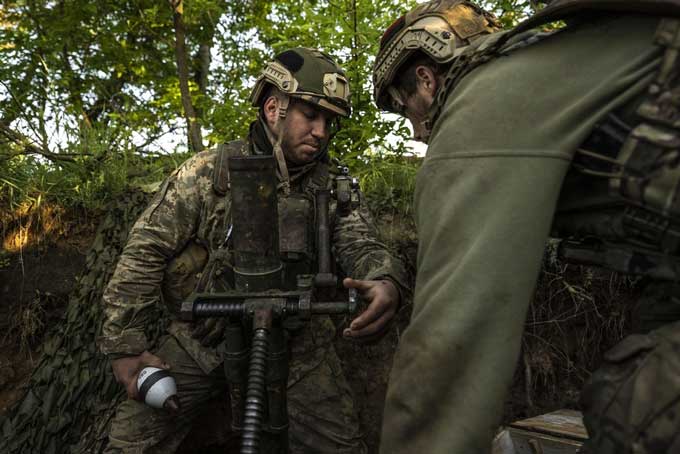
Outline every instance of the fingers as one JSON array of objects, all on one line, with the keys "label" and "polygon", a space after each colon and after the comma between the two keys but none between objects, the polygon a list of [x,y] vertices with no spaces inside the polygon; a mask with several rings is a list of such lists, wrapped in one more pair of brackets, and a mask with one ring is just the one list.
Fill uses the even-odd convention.
[{"label": "fingers", "polygon": [[359,316],[351,322],[350,327],[344,330],[343,335],[349,338],[360,338],[373,335],[385,329],[389,322],[394,316],[399,304],[399,294],[392,282],[388,280],[359,280],[346,277],[343,281],[343,285],[348,288],[354,288],[360,291],[363,297],[369,304],[365,311]]},{"label": "fingers", "polygon": [[136,400],[140,401],[141,399],[137,386],[137,382],[136,378],[133,380],[129,381],[126,385],[126,391],[128,399]]},{"label": "fingers", "polygon": [[139,355],[120,358],[111,362],[113,372],[117,382],[121,384],[125,389],[129,399],[140,400],[139,393],[137,387],[137,379],[142,369],[149,366],[164,369],[170,369],[170,365],[157,356],[147,351],[145,351]]},{"label": "fingers", "polygon": [[365,311],[351,322],[349,329],[353,331],[360,330],[372,323],[383,315],[390,307],[390,305],[383,301],[375,301],[369,305]]},{"label": "fingers", "polygon": [[140,370],[147,366],[157,367],[163,369],[170,369],[170,365],[157,356],[152,354],[148,351],[144,351],[140,356],[140,366],[138,370],[136,376]]},{"label": "fingers", "polygon": [[343,331],[343,336],[350,338],[361,338],[373,335],[383,331],[388,325],[394,314],[389,311],[379,316],[378,318],[361,328],[355,329],[348,328]]},{"label": "fingers", "polygon": [[392,318],[396,312],[392,304],[386,301],[377,301],[367,307],[365,312],[352,321],[349,327],[342,333],[347,337],[360,337],[373,334],[383,329]]},{"label": "fingers", "polygon": [[343,280],[344,287],[349,288],[354,288],[362,292],[370,290],[375,284],[375,281],[370,281],[354,279],[348,277]]}]

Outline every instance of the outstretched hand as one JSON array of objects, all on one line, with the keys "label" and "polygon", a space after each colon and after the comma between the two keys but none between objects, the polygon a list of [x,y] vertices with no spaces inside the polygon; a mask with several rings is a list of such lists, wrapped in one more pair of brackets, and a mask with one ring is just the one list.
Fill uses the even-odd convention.
[{"label": "outstretched hand", "polygon": [[362,340],[383,332],[396,313],[399,305],[400,295],[394,283],[388,280],[358,280],[350,278],[344,278],[343,285],[347,288],[356,288],[365,301],[369,304],[365,311],[351,322],[349,327],[343,331],[343,337]]},{"label": "outstretched hand", "polygon": [[157,367],[163,369],[170,369],[170,366],[158,357],[145,350],[141,355],[126,357],[111,361],[114,376],[117,382],[125,387],[129,399],[140,400],[139,393],[137,387],[137,379],[141,370],[148,366]]}]

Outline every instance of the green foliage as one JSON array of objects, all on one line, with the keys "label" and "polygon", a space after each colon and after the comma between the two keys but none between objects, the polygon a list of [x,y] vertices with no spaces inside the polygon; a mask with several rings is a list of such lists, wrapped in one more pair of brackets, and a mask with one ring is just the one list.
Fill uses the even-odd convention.
[{"label": "green foliage", "polygon": [[360,185],[373,213],[378,216],[385,214],[398,214],[404,217],[413,217],[413,195],[415,188],[416,174],[420,164],[419,159],[389,154],[372,157],[368,162],[354,168],[353,173],[360,181]]},{"label": "green foliage", "polygon": [[476,3],[483,8],[493,13],[499,20],[504,28],[509,28],[513,27],[531,15],[545,6],[546,1],[536,0],[481,0]]},{"label": "green foliage", "polygon": [[22,206],[29,205],[36,209],[43,203],[50,202],[66,207],[99,210],[123,193],[129,185],[141,185],[160,180],[187,158],[188,154],[177,153],[172,155],[141,156],[129,150],[119,155],[114,159],[106,156],[100,160],[81,158],[57,165],[33,156],[18,156],[4,161],[0,160],[0,208],[15,211]]},{"label": "green foliage", "polygon": [[530,0],[483,0],[478,2],[481,7],[493,13],[500,21],[504,28],[512,27],[529,15],[527,14],[534,10],[534,2]]},{"label": "green foliage", "polygon": [[170,9],[161,8],[152,0],[118,2],[103,0],[92,2],[81,0],[64,0],[56,2],[13,1],[5,3],[0,31],[0,42],[5,43],[0,54],[0,78],[3,82],[4,95],[0,105],[0,117],[6,125],[14,124],[42,147],[65,151],[79,142],[82,134],[93,125],[105,126],[113,139],[124,139],[132,130],[155,136],[162,130],[163,121],[174,118],[177,106],[169,104],[161,106],[149,105],[141,99],[164,90],[167,77],[175,72],[173,62],[166,52],[173,49],[166,39],[170,21]]},{"label": "green foliage", "polygon": [[[54,1],[8,0],[0,11],[0,202],[3,207],[50,197],[66,204],[96,207],[117,196],[126,184],[157,180],[185,157],[186,139],[177,141],[177,133],[185,130],[176,64],[173,16],[169,3],[152,0],[60,0]],[[284,48],[303,45],[321,48],[338,60],[347,71],[352,89],[353,116],[345,122],[331,145],[331,153],[367,175],[373,175],[378,164],[387,166],[388,174],[393,163],[381,158],[368,165],[368,157],[390,153],[402,156],[409,133],[403,119],[382,115],[372,103],[371,69],[381,34],[393,21],[416,5],[415,0],[319,0],[289,1],[253,0],[230,2],[215,0],[184,0],[183,6],[192,99],[208,145],[244,136],[255,114],[248,97],[261,66]],[[480,1],[480,5],[494,11],[506,27],[517,23],[535,9],[535,2],[524,0]]]}]

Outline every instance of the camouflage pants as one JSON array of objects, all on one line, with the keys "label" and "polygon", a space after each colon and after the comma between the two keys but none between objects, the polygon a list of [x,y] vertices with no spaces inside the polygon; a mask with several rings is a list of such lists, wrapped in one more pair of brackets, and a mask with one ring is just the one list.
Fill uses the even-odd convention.
[{"label": "camouflage pants", "polygon": [[[323,351],[310,352],[317,361],[308,356],[291,360],[291,372],[288,384],[289,441],[291,453],[316,453],[361,454],[366,452],[349,388],[343,375],[340,362],[331,344]],[[169,336],[164,339],[155,353],[171,365],[172,374],[177,382],[182,411],[180,415],[173,416],[161,410],[156,410],[136,401],[126,400],[119,406],[110,431],[107,453],[170,453],[175,451],[192,428],[192,424],[207,404],[214,399],[223,399],[228,392],[223,368],[219,367],[206,375],[175,338]],[[305,363],[303,368],[295,366],[300,361]]]}]

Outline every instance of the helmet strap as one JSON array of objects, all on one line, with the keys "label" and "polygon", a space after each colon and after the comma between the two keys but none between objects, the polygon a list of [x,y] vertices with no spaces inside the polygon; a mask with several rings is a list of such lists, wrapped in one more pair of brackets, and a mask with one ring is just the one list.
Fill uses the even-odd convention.
[{"label": "helmet strap", "polygon": [[282,96],[279,100],[279,114],[274,125],[277,130],[277,136],[275,139],[271,130],[267,127],[264,128],[268,138],[273,147],[273,154],[277,162],[282,183],[282,187],[285,195],[288,196],[290,193],[290,180],[289,173],[282,147],[283,132],[282,130],[285,119],[287,115],[288,106],[290,100],[288,96]]},{"label": "helmet strap", "polygon": [[280,134],[273,146],[273,154],[277,161],[282,181],[282,185],[284,193],[287,197],[290,193],[290,179],[288,170],[281,144],[282,140],[282,134]]},{"label": "helmet strap", "polygon": [[424,131],[424,136],[422,137],[422,141],[426,144],[430,143],[429,142],[430,137],[432,128],[432,122],[429,118],[429,114],[427,119],[421,122],[422,127]]},{"label": "helmet strap", "polygon": [[279,120],[281,121],[285,120],[290,102],[290,97],[286,95],[283,95],[279,100]]}]

